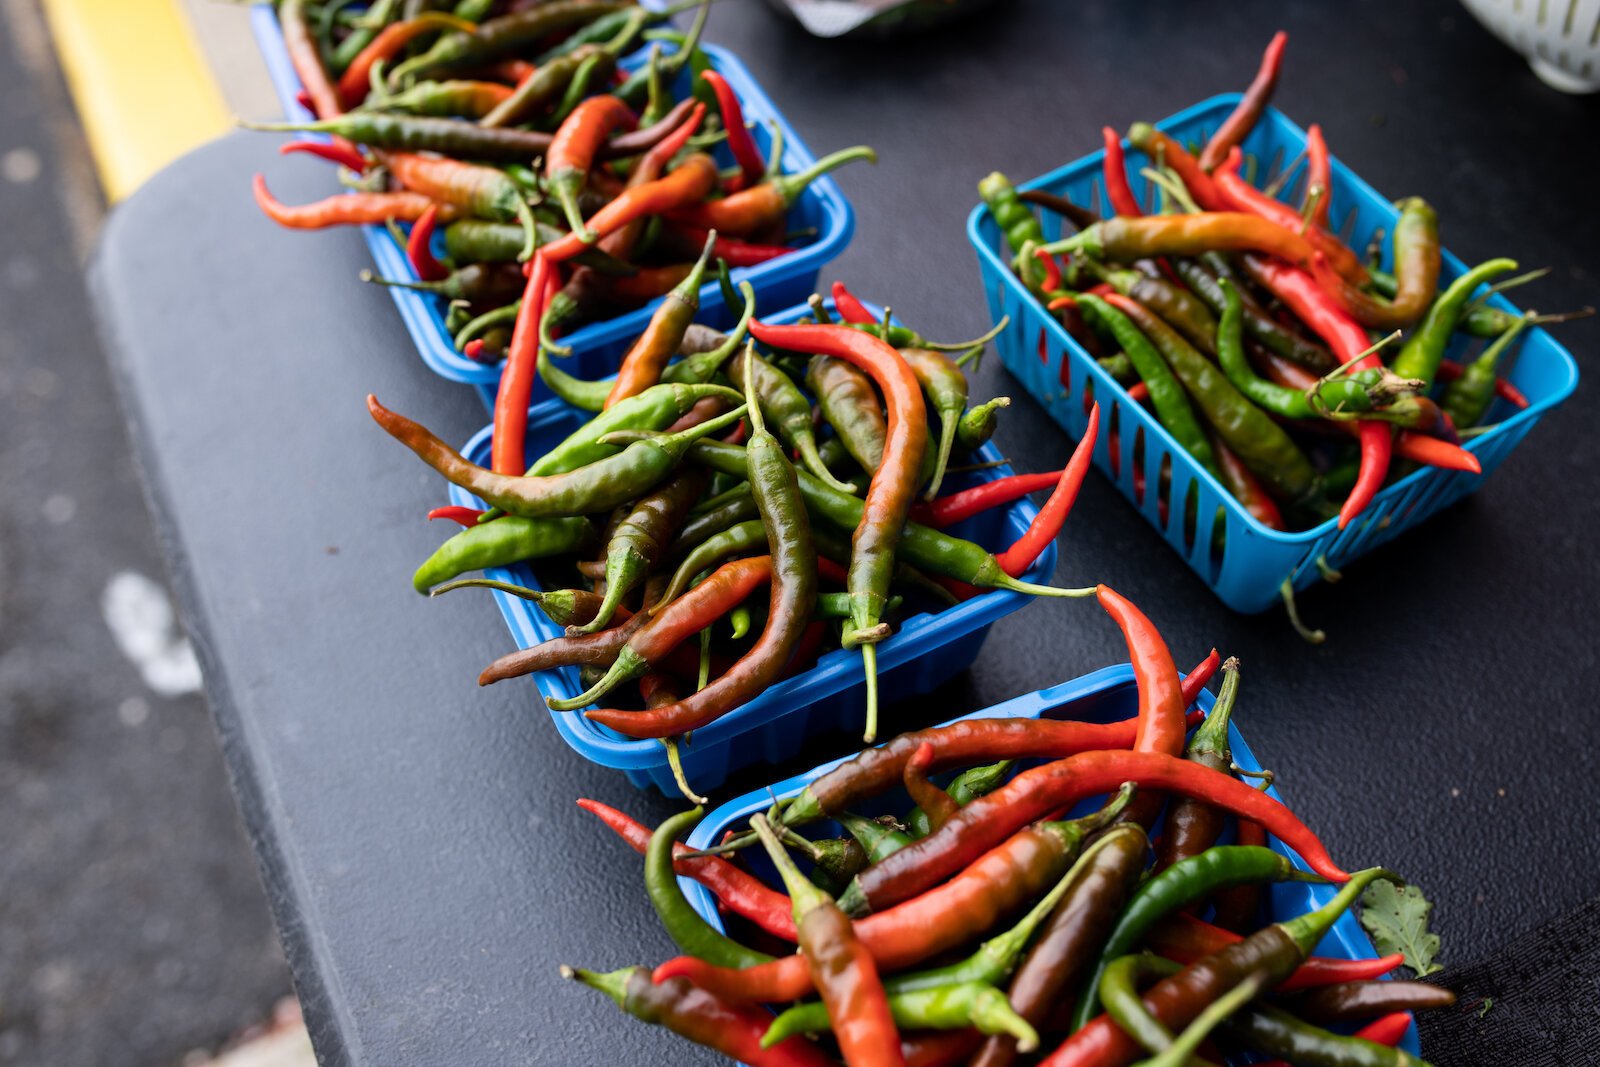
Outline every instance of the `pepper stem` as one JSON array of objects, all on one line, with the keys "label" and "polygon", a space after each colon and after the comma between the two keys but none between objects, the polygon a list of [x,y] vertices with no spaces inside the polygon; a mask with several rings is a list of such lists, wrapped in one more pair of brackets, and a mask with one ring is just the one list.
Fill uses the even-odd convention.
[{"label": "pepper stem", "polygon": [[573,711],[597,702],[599,698],[619,685],[642,675],[650,664],[625,645],[619,651],[617,658],[599,680],[586,691],[570,698],[546,698],[546,705],[551,710],[561,712]]},{"label": "pepper stem", "polygon": [[1170,1047],[1156,1056],[1144,1061],[1143,1067],[1182,1067],[1193,1062],[1193,1058],[1212,1030],[1256,997],[1263,988],[1265,978],[1259,973],[1253,973],[1214,1001],[1191,1022]]},{"label": "pepper stem", "polygon": [[1397,874],[1382,868],[1371,868],[1352,875],[1347,883],[1323,906],[1293,919],[1278,924],[1298,946],[1302,959],[1307,958],[1337,920],[1353,905],[1373,882],[1380,879],[1403,885],[1404,881]]},{"label": "pepper stem", "polygon": [[[747,405],[741,404],[735,409],[699,425],[676,433],[642,439],[665,451],[675,459],[680,458],[695,441],[723,430],[745,417],[747,413]],[[602,435],[597,441],[609,444],[635,442],[641,439],[631,436],[627,430]]]},{"label": "pepper stem", "polygon": [[537,357],[536,366],[539,377],[557,397],[579,409],[592,412],[602,411],[612,384],[608,381],[588,381],[569,374],[555,365],[548,352],[541,348]]},{"label": "pepper stem", "polygon": [[546,307],[539,323],[539,344],[543,350],[557,357],[564,357],[572,353],[571,347],[557,342],[551,331],[565,323],[569,315],[575,315],[578,310],[578,302],[565,293],[559,291]]},{"label": "pepper stem", "polygon": [[[743,307],[738,321],[722,343],[715,348],[706,352],[693,354],[669,368],[663,377],[671,381],[685,380],[700,384],[709,381],[738,349],[746,336],[755,311],[755,295],[752,284],[747,281],[740,281],[738,291],[743,300]],[[674,368],[684,368],[675,375]]]},{"label": "pepper stem", "polygon": [[463,351],[468,342],[495,327],[512,323],[521,309],[521,298],[510,304],[490,311],[471,319],[454,336],[454,346],[457,351]]},{"label": "pepper stem", "polygon": [[1240,679],[1240,661],[1235,657],[1230,657],[1222,666],[1223,680],[1213,708],[1196,732],[1188,748],[1188,754],[1191,759],[1202,752],[1218,755],[1226,762],[1231,758],[1228,734],[1229,720],[1236,701]]},{"label": "pepper stem", "polygon": [[709,230],[701,254],[689,273],[672,291],[672,295],[683,302],[698,304],[698,292],[703,282],[717,236],[716,230]]},{"label": "pepper stem", "polygon": [[670,738],[659,739],[665,747],[670,768],[676,784],[684,798],[696,805],[707,805],[710,799],[698,795],[690,786],[681,761],[678,738]]},{"label": "pepper stem", "polygon": [[858,160],[864,160],[876,164],[877,156],[876,151],[867,146],[855,146],[831,153],[795,174],[777,174],[770,180],[782,197],[786,206],[790,205],[813,181],[845,164]]},{"label": "pepper stem", "polygon": [[559,971],[562,978],[576,981],[604,993],[613,999],[620,1008],[624,1005],[628,983],[634,973],[644,969],[640,967],[629,967],[607,973],[596,972],[561,964]]},{"label": "pepper stem", "polygon": [[871,745],[876,739],[878,724],[878,680],[876,647],[875,643],[868,643],[861,646],[866,687],[866,715],[863,742]]},{"label": "pepper stem", "polygon": [[1327,635],[1322,629],[1310,629],[1302,620],[1298,611],[1292,579],[1286,578],[1280,586],[1280,596],[1284,603],[1291,625],[1302,638],[1310,644],[1317,645],[1324,643]]},{"label": "pepper stem", "polygon": [[752,429],[752,437],[767,434],[767,430],[754,389],[754,340],[746,343],[743,359],[744,395]]},{"label": "pepper stem", "polygon": [[853,495],[857,488],[854,483],[841,481],[832,474],[820,456],[814,436],[808,436],[797,438],[795,444],[802,464],[813,474],[832,488],[841,492]]},{"label": "pepper stem", "polygon": [[800,871],[783,846],[778,836],[765,816],[759,813],[751,818],[750,822],[778,872],[791,899],[796,925],[800,925],[805,915],[816,908],[832,905],[832,901],[827,893],[809,881]]},{"label": "pepper stem", "polygon": [[984,576],[990,587],[1044,597],[1067,598],[1083,598],[1094,597],[1097,592],[1097,587],[1073,588],[1061,588],[1041,585],[1012,578],[995,566],[993,576]]},{"label": "pepper stem", "polygon": [[518,221],[523,227],[525,234],[524,244],[518,255],[518,262],[525,262],[532,258],[538,247],[538,237],[537,222],[527,201],[520,194],[515,197],[515,211]]},{"label": "pepper stem", "polygon": [[450,295],[446,282],[431,282],[423,281],[411,282],[388,278],[378,275],[370,269],[362,269],[358,275],[360,281],[385,287],[395,288],[446,296]]}]

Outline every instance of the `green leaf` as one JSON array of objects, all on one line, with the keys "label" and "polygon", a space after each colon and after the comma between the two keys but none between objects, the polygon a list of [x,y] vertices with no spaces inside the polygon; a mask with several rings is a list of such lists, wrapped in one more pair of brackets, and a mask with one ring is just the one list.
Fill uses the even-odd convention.
[{"label": "green leaf", "polygon": [[1374,882],[1363,896],[1360,920],[1380,954],[1403,953],[1406,964],[1420,977],[1444,969],[1434,961],[1440,947],[1440,936],[1427,931],[1432,905],[1416,886],[1399,887],[1387,881]]}]

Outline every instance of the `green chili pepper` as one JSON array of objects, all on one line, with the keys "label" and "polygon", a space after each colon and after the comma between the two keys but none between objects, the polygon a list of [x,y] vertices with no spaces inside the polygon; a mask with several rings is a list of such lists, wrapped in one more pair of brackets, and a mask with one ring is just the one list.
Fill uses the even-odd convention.
[{"label": "green chili pepper", "polygon": [[696,912],[684,896],[678,882],[673,863],[673,845],[679,834],[700,820],[703,808],[696,807],[665,820],[653,833],[645,856],[645,882],[653,907],[667,933],[683,952],[719,966],[742,968],[770,961],[773,957],[748,948],[718,931]]},{"label": "green chili pepper", "polygon": [[382,427],[433,469],[498,508],[530,517],[591,514],[608,510],[630,500],[661,482],[674,469],[695,440],[723,430],[744,416],[744,407],[679,433],[632,443],[621,452],[573,471],[555,475],[513,477],[499,474],[471,463],[421,425],[387,410],[369,395],[369,410]]},{"label": "green chili pepper", "polygon": [[875,471],[881,462],[888,427],[871,380],[865,373],[844,360],[828,356],[815,356],[808,364],[805,381],[816,399],[825,421],[832,427],[845,448],[865,473]]},{"label": "green chili pepper", "polygon": [[371,42],[382,28],[392,21],[399,12],[399,0],[375,0],[362,15],[360,22],[334,49],[332,57],[332,69],[335,74],[343,72],[350,64]]},{"label": "green chili pepper", "polygon": [[1223,1026],[1229,1035],[1251,1048],[1269,1055],[1281,1057],[1303,1067],[1426,1067],[1426,1063],[1404,1051],[1355,1037],[1342,1035],[1314,1026],[1279,1008],[1258,1003],[1234,1015]]},{"label": "green chili pepper", "polygon": [[1432,383],[1463,309],[1477,287],[1497,275],[1517,269],[1516,261],[1504,258],[1490,260],[1465,272],[1436,298],[1424,319],[1411,334],[1391,364],[1391,369],[1401,377],[1422,380],[1425,388]]},{"label": "green chili pepper", "polygon": [[1320,380],[1316,385],[1314,398],[1305,391],[1279,385],[1260,376],[1249,363],[1244,350],[1242,335],[1243,308],[1239,287],[1224,279],[1219,282],[1226,301],[1216,343],[1218,363],[1233,386],[1249,400],[1264,410],[1290,419],[1316,419],[1332,412],[1360,412],[1378,414],[1373,410],[1380,400],[1393,401],[1421,384],[1406,381],[1380,371],[1364,371],[1352,376]]},{"label": "green chili pepper", "polygon": [[1529,316],[1524,316],[1487,346],[1477,358],[1465,366],[1460,377],[1447,385],[1439,406],[1452,418],[1457,429],[1464,429],[1475,426],[1481,421],[1493,400],[1498,363],[1530,321]]},{"label": "green chili pepper", "polygon": [[1115,290],[1149,308],[1180,331],[1195,347],[1209,355],[1215,355],[1216,319],[1210,309],[1193,293],[1161,277],[1152,277],[1139,270],[1110,268],[1093,259],[1084,259],[1084,265],[1092,276],[1111,285]]},{"label": "green chili pepper", "polygon": [[[1029,1051],[1038,1046],[1038,1033],[1012,1010],[1004,994],[994,986],[979,982],[968,982],[931,989],[889,994],[888,1001],[894,1022],[901,1028],[915,1030],[947,1030],[971,1027],[984,1034],[1006,1034],[1016,1038],[1019,1050]],[[770,1047],[794,1035],[824,1032],[831,1028],[826,1007],[820,1000],[797,1005],[777,1015],[762,1041],[763,1047]]]},{"label": "green chili pepper", "polygon": [[679,533],[672,546],[672,557],[682,558],[710,538],[740,524],[758,517],[759,512],[748,482],[741,482],[714,500],[714,506],[692,516]]},{"label": "green chili pepper", "polygon": [[315,132],[330,133],[374,148],[413,151],[431,151],[458,157],[496,161],[513,161],[541,155],[549,148],[551,137],[547,133],[510,129],[493,129],[457,119],[429,116],[355,111],[332,118],[303,123],[243,123],[245,128],[271,132]]},{"label": "green chili pepper", "polygon": [[939,420],[940,432],[931,476],[923,498],[929,500],[937,496],[961,420],[967,409],[968,389],[965,375],[949,358],[934,350],[912,347],[898,350],[911,369]]},{"label": "green chili pepper", "polygon": [[576,29],[614,12],[634,6],[621,0],[554,0],[534,8],[482,22],[473,33],[457,31],[441,36],[428,51],[397,66],[390,76],[391,84],[401,84],[405,79],[488,64],[524,53],[535,44],[552,35]]},{"label": "green chili pepper", "polygon": [[[660,77],[670,83],[688,63],[693,83],[697,89],[704,84],[693,64],[698,62],[703,70],[710,64],[698,44],[709,14],[710,0],[695,0],[687,2],[663,9],[663,16],[686,10],[691,6],[698,8],[687,35],[671,31],[645,34],[647,38],[669,40],[677,44],[677,50],[660,64]],[[612,94],[632,106],[637,107],[647,100],[650,89],[651,72],[646,68],[637,70],[619,86],[612,90]],[[707,106],[710,113],[716,106],[714,99]],[[696,93],[696,98],[706,101]]]},{"label": "green chili pepper", "polygon": [[[956,802],[959,807],[964,807],[974,799],[992,792],[1006,781],[1015,760],[1003,760],[998,762],[971,768],[961,774],[951,782],[946,791]],[[907,817],[906,822],[914,838],[926,837],[931,828],[928,815],[920,808],[915,808]]]},{"label": "green chili pepper", "polygon": [[708,382],[718,373],[744,340],[755,311],[755,292],[750,282],[739,282],[739,291],[743,299],[743,308],[736,326],[716,346],[703,352],[694,352],[667,366],[662,373],[662,380],[668,382]]},{"label": "green chili pepper", "polygon": [[656,607],[660,607],[674,600],[695,582],[696,576],[735,556],[751,553],[766,545],[766,529],[757,517],[737,523],[708,537],[688,552],[675,571]]},{"label": "green chili pepper", "polygon": [[607,546],[604,601],[594,619],[584,625],[568,628],[569,635],[595,632],[608,626],[623,598],[636,587],[663,554],[667,544],[706,484],[699,471],[681,471],[664,485],[641,498],[631,506],[613,531]]},{"label": "green chili pepper", "polygon": [[967,411],[960,420],[957,431],[957,442],[964,452],[976,451],[991,438],[998,426],[998,412],[1011,404],[1011,398],[1003,396],[994,398]]},{"label": "green chili pepper", "polygon": [[1188,453],[1207,470],[1218,473],[1214,454],[1184,390],[1156,346],[1122,310],[1091,294],[1082,294],[1074,299],[1082,310],[1114,335],[1129,357],[1148,390],[1158,419]]},{"label": "green chili pepper", "polygon": [[1169,977],[1183,970],[1182,964],[1145,953],[1121,956],[1104,966],[1098,989],[1098,995],[1107,1015],[1130,1037],[1150,1052],[1162,1052],[1174,1043],[1174,1036],[1168,1028],[1146,1010],[1140,997],[1139,984],[1141,979]]},{"label": "green chili pepper", "polygon": [[1158,349],[1220,437],[1257,476],[1275,488],[1283,499],[1294,505],[1310,501],[1319,490],[1315,467],[1284,429],[1239,392],[1216,366],[1193,348],[1177,332],[1145,308],[1129,301],[1119,305]]},{"label": "green chili pepper", "polygon": [[466,572],[579,551],[593,540],[593,526],[584,518],[545,518],[533,519],[507,516],[492,522],[486,522],[467,529],[447,540],[414,574],[413,586],[420,593],[427,594],[432,587]]},{"label": "green chili pepper", "polygon": [[[1020,200],[1015,189],[1005,175],[997,171],[990,174],[979,183],[978,190],[1005,237],[1012,253],[1019,254],[1028,242],[1044,244],[1045,238],[1041,224],[1030,208]],[[1031,260],[1026,265],[1025,281],[1031,288],[1038,285],[1043,275],[1043,266]]]},{"label": "green chili pepper", "polygon": [[[818,594],[816,613],[818,617],[836,619],[848,618],[850,614],[850,602],[848,594],[839,592]],[[891,613],[899,608],[903,603],[903,597],[891,596],[885,606],[885,614]]]},{"label": "green chili pepper", "polygon": [[577,75],[588,63],[590,71],[607,54],[596,45],[586,45],[538,66],[534,73],[522,81],[511,94],[478,123],[487,128],[507,128],[528,121],[558,99],[572,85],[584,86]]},{"label": "green chili pepper", "polygon": [[913,839],[907,832],[892,820],[872,819],[844,812],[836,819],[862,846],[871,862],[875,863],[911,843]]},{"label": "green chili pepper", "polygon": [[803,466],[813,474],[843,492],[855,493],[855,485],[838,482],[830,473],[818,454],[810,403],[788,376],[765,360],[756,357],[746,361],[735,361],[727,370],[737,388],[745,390],[746,362],[751,376],[751,390],[764,415],[784,444],[797,453]]},{"label": "green chili pepper", "polygon": [[[1335,370],[1337,362],[1329,351],[1281,325],[1245,290],[1241,289],[1238,278],[1231,273],[1231,267],[1220,253],[1213,253],[1199,260],[1177,258],[1171,261],[1175,270],[1193,292],[1214,315],[1221,316],[1226,308],[1226,297],[1220,283],[1224,278],[1231,281],[1243,301],[1243,329],[1248,336],[1271,351],[1320,374]],[[1213,272],[1212,267],[1224,267],[1229,273]]]},{"label": "green chili pepper", "polygon": [[1141,887],[1121,914],[1078,1001],[1071,1030],[1079,1029],[1091,1019],[1099,1003],[1098,988],[1107,963],[1134,949],[1156,922],[1177,910],[1202,901],[1218,890],[1238,885],[1288,881],[1323,881],[1298,869],[1287,858],[1268,848],[1251,846],[1217,846],[1165,869]]}]

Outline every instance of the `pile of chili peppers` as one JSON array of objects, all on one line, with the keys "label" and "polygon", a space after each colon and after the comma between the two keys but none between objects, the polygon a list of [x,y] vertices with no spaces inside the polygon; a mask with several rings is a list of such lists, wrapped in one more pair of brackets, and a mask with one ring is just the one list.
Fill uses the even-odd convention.
[{"label": "pile of chili peppers", "polygon": [[[1394,1067],[1423,1062],[1396,1048],[1416,1010],[1449,1006],[1456,998],[1445,988],[1417,981],[1380,980],[1404,958],[1336,959],[1313,955],[1316,944],[1374,881],[1397,878],[1380,867],[1347,874],[1289,809],[1234,773],[1227,727],[1240,685],[1237,660],[1223,664],[1220,692],[1209,716],[1187,710],[1220,663],[1215,651],[1183,679],[1158,631],[1133,604],[1103,585],[1095,594],[1125,635],[1138,686],[1138,716],[1109,724],[1047,719],[974,719],[908,733],[836,767],[711,849],[693,852],[676,839],[701,819],[698,807],[668,819],[652,832],[620,811],[587,799],[578,802],[644,856],[647,896],[682,955],[660,965],[600,973],[564,968],[562,973],[608,995],[625,1011],[755,1067],[882,1067],[1040,1063],[1055,1067],[1216,1063],[1241,1050],[1304,1065]],[[1263,899],[1269,885],[1291,881],[1334,882],[1329,900],[1305,914],[1263,922]],[[728,933],[701,918],[678,887],[679,875],[697,881],[714,895]],[[1269,835],[1304,859],[1305,870],[1268,845]],[[1090,814],[1064,817],[1084,803]]]},{"label": "pile of chili peppers", "polygon": [[[1106,127],[1103,184],[1112,216],[1102,219],[1082,205],[1042,191],[1018,192],[997,172],[978,186],[1015,255],[1012,268],[1082,346],[1259,522],[1275,530],[1308,529],[1336,515],[1341,530],[1364,511],[1384,484],[1421,464],[1477,473],[1480,464],[1459,440],[1479,428],[1497,396],[1517,408],[1528,402],[1502,375],[1523,328],[1572,316],[1515,315],[1487,304],[1488,295],[1540,275],[1512,276],[1518,265],[1510,259],[1490,259],[1441,289],[1438,219],[1419,196],[1399,201],[1399,218],[1388,238],[1393,273],[1381,271],[1382,233],[1364,257],[1340,240],[1329,217],[1330,156],[1319,127],[1307,131],[1305,199],[1298,210],[1249,184],[1240,145],[1261,117],[1276,85],[1287,35],[1277,34],[1266,51],[1259,73],[1235,110],[1203,146],[1186,146],[1147,124],[1134,124],[1127,137],[1150,163],[1143,173],[1159,193],[1161,211],[1147,215],[1131,190],[1121,139]],[[1444,358],[1457,333],[1488,339],[1481,352],[1465,364]],[[1047,243],[1034,207],[1056,213],[1074,234]]]},{"label": "pile of chili peppers", "polygon": [[[286,228],[311,229],[350,224],[388,224],[419,280],[364,278],[432,293],[447,303],[445,323],[458,349],[477,361],[496,362],[518,351],[524,305],[544,307],[545,338],[643,305],[674,290],[688,276],[703,245],[732,266],[752,266],[789,254],[806,235],[788,233],[788,209],[813,180],[848,161],[876,158],[869,147],[845,148],[793,174],[783,171],[781,130],[764,158],[733,91],[698,45],[711,0],[654,11],[629,0],[463,0],[453,5],[377,0],[358,12],[341,1],[279,0],[279,22],[315,121],[254,127],[331,134],[331,140],[300,140],[283,146],[337,163],[350,192],[306,205],[282,205],[257,174],[253,192],[262,211]],[[662,26],[668,16],[688,5],[699,9],[686,35]],[[618,58],[653,40],[646,64],[625,75]],[[725,140],[735,166],[721,171],[709,151]],[[674,101],[670,86],[686,69],[693,95]],[[537,248],[546,262],[540,271],[527,266]]]},{"label": "pile of chili peppers", "polygon": [[[747,702],[783,677],[808,669],[829,643],[861,652],[866,681],[866,739],[877,734],[876,644],[889,636],[895,619],[944,607],[992,588],[1045,596],[1092,596],[1094,589],[1058,589],[1021,580],[1061,530],[1087,470],[1095,436],[1093,425],[1062,470],[993,479],[943,494],[944,476],[970,473],[969,456],[990,438],[1007,397],[971,406],[963,364],[982,355],[987,337],[954,345],[931,342],[885,315],[880,321],[840,283],[832,287],[838,322],[820,298],[813,298],[814,316],[794,325],[766,325],[755,318],[755,293],[747,282],[729,295],[742,320],[725,335],[692,322],[709,250],[655,313],[611,379],[587,382],[562,370],[548,349],[539,348],[534,368],[557,395],[594,416],[527,466],[525,395],[496,407],[491,469],[472,464],[420,425],[368,399],[374,420],[445,478],[482,498],[492,509],[442,508],[430,514],[463,524],[413,575],[419,593],[485,585],[535,601],[567,635],[496,659],[480,675],[481,684],[572,665],[583,667],[584,693],[548,704],[556,711],[575,711],[628,737],[662,739],[677,769],[677,740]],[[1034,491],[1052,493],[1022,537],[997,555],[944,529]],[[541,591],[461,574],[528,561],[537,564]]]}]

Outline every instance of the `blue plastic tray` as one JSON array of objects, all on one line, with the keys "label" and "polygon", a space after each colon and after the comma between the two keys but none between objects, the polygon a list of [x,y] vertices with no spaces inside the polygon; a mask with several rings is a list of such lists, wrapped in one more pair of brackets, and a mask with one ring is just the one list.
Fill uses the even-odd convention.
[{"label": "blue plastic tray", "polygon": [[[1564,401],[1577,385],[1577,366],[1570,353],[1543,329],[1526,330],[1510,379],[1532,402],[1525,411],[1498,400],[1486,419],[1495,426],[1465,444],[1480,460],[1481,475],[1422,468],[1379,493],[1361,517],[1341,533],[1334,519],[1300,533],[1273,531],[1249,515],[1215,478],[1193,461],[1151,414],[1110,377],[1012,273],[1005,240],[987,207],[980,204],[969,216],[966,232],[978,255],[984,291],[994,322],[1009,314],[1012,322],[996,341],[1004,364],[1074,439],[1084,431],[1091,399],[1099,398],[1108,430],[1095,445],[1094,461],[1225,603],[1239,612],[1255,613],[1275,605],[1284,579],[1303,589],[1319,578],[1318,559],[1338,569],[1476,490],[1547,411]],[[1336,159],[1332,166],[1331,216],[1337,230],[1358,249],[1378,230],[1392,232],[1397,213],[1389,201]],[[1263,183],[1292,162],[1296,168],[1281,195],[1292,199],[1304,179],[1304,132],[1279,112],[1270,108],[1242,147],[1257,161]],[[1096,152],[1022,186],[1050,191],[1099,210],[1105,202],[1101,179],[1103,152]],[[1179,141],[1202,143],[1239,100],[1237,93],[1215,97],[1156,124]],[[1137,172],[1145,157],[1130,147],[1130,180],[1140,201],[1151,202],[1152,188]],[[1224,540],[1211,522],[1185,523],[1186,515],[1211,516],[1221,506],[1226,515]],[[1441,285],[1465,272],[1461,260],[1445,252]],[[1480,344],[1458,336],[1446,356],[1460,361]],[[1048,240],[1061,236],[1061,220],[1044,211],[1040,217]],[[1135,456],[1142,449],[1145,493],[1135,490]],[[1162,494],[1159,471],[1170,462],[1169,492]],[[1162,507],[1168,498],[1198,505]],[[1516,311],[1509,302],[1497,296],[1494,305]]]},{"label": "blue plastic tray", "polygon": [[[991,718],[1066,719],[1103,723],[1128,719],[1137,713],[1137,689],[1131,665],[1121,664],[960,717],[956,721]],[[768,810],[776,799],[784,801],[798,794],[808,784],[851,757],[842,757],[802,774],[734,799],[712,811],[694,830],[687,841],[690,848],[710,847],[721,840],[726,830],[745,830],[751,815]],[[1296,916],[1328,902],[1336,891],[1334,886],[1287,882],[1268,887],[1268,911],[1273,921]],[[1375,958],[1377,954],[1353,913],[1342,916],[1315,950],[1318,956],[1352,959]],[[720,930],[724,927],[712,893],[694,881],[680,876],[679,882],[694,908]],[[903,790],[898,789],[861,807],[862,814],[902,813],[914,805]],[[1234,723],[1230,723],[1229,735],[1235,762],[1247,771],[1262,770]],[[843,835],[837,824],[820,823],[806,829],[809,837]],[[1399,1046],[1415,1055],[1421,1055],[1414,1021]],[[1271,847],[1290,858],[1301,870],[1309,870],[1298,856],[1275,838],[1268,839]],[[1197,705],[1209,715],[1214,700],[1211,693],[1203,690]],[[1075,813],[1084,815],[1098,806],[1098,799],[1081,803]],[[1281,801],[1279,791],[1269,787],[1268,794]]]},{"label": "blue plastic tray", "polygon": [[[702,792],[715,789],[731,774],[749,765],[787,760],[814,734],[860,730],[865,693],[860,654],[837,649],[824,654],[813,669],[772,686],[761,696],[693,733],[692,744],[681,747],[681,759],[690,784]],[[921,613],[904,619],[893,636],[878,646],[880,706],[930,692],[973,664],[992,624],[1033,598],[997,589],[935,613]],[[625,771],[630,781],[640,788],[653,784],[669,797],[679,795],[661,743],[627,738],[576,713],[550,713],[558,730],[573,748],[593,762]],[[1025,497],[1002,509],[992,509],[950,528],[949,532],[999,552],[1021,536],[1038,511]],[[590,416],[557,400],[530,409],[527,446],[530,462],[578,428]],[[518,646],[526,648],[564,633],[536,605],[496,591],[495,598]],[[576,667],[534,674],[540,696],[568,698],[582,692]],[[944,483],[950,492],[1012,474],[1009,465],[952,475]],[[475,462],[488,463],[492,427],[485,427],[468,442],[462,453]],[[1056,562],[1056,547],[1051,544],[1023,579],[1048,583]],[[530,565],[486,571],[492,578],[538,587]],[[800,305],[762,319],[773,324],[789,323],[811,312]],[[451,502],[481,508],[482,502],[465,490],[451,486]],[[990,462],[1003,458],[991,442],[974,454],[975,461]],[[892,721],[881,728],[893,732]]]},{"label": "blue plastic tray", "polygon": [[[814,290],[819,269],[843,251],[854,231],[854,213],[832,177],[825,176],[811,184],[792,205],[787,221],[791,230],[815,229],[816,236],[791,254],[769,262],[732,270],[733,281],[750,280],[763,304],[782,307],[802,302]],[[395,288],[390,291],[423,360],[439,375],[452,381],[488,387],[480,390],[491,405],[501,366],[475,362],[456,350],[444,323],[445,301],[432,295]],[[757,123],[753,133],[763,152],[770,152],[774,125],[782,129],[786,146],[781,170],[791,173],[804,169],[816,158],[739,59],[725,50],[708,44],[704,48],[713,67],[723,75],[741,101],[746,118]],[[562,339],[575,350],[570,371],[594,379],[615,370],[617,358],[647,322],[659,300],[627,314],[589,324]],[[302,86],[288,58],[278,21],[271,4],[257,4],[252,11],[252,24],[283,110],[292,122],[313,118],[295,99]],[[417,280],[403,251],[382,225],[363,227],[379,275],[405,281]],[[730,326],[736,317],[726,307],[719,287],[714,281],[701,288],[699,321],[718,327]],[[632,71],[647,61],[647,51],[641,50],[623,58],[619,66]],[[680,100],[690,90],[686,71],[672,89]],[[721,166],[733,164],[724,144],[715,151]],[[547,398],[551,395],[538,383],[534,398]],[[435,250],[443,255],[441,236]]]}]

